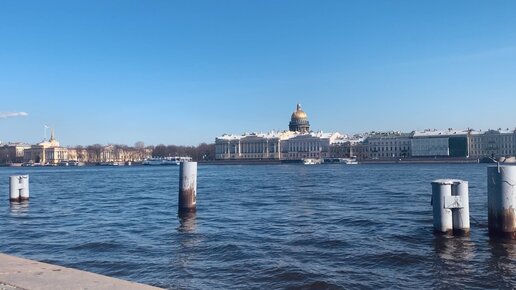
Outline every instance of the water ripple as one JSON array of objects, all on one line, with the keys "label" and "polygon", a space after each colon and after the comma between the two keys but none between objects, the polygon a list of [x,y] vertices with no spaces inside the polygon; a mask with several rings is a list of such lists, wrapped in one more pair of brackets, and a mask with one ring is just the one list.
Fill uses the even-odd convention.
[{"label": "water ripple", "polygon": [[[490,240],[487,235],[485,165],[399,165],[319,166],[286,165],[264,166],[199,166],[198,213],[182,216],[177,216],[178,167],[160,167],[0,168],[0,188],[7,188],[9,175],[20,173],[29,174],[31,179],[31,201],[23,204],[9,204],[7,200],[0,198],[0,251],[39,260],[172,289],[290,289],[463,288],[516,288],[516,242]],[[430,181],[442,177],[468,179],[470,186],[470,202],[473,228],[470,237],[435,236],[432,232],[432,214],[430,204]]]}]

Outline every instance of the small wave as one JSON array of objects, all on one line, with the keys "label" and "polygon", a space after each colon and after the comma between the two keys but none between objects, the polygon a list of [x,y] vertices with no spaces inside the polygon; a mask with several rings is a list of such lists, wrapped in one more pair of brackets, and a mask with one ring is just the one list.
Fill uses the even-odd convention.
[{"label": "small wave", "polygon": [[249,254],[244,251],[242,247],[234,244],[225,244],[227,245],[222,245],[211,247],[205,249],[206,254],[211,255],[209,256],[215,257],[219,260],[223,262],[227,262],[239,260],[249,258],[251,258]]},{"label": "small wave", "polygon": [[73,250],[90,250],[98,252],[106,252],[113,251],[120,247],[121,245],[117,243],[113,242],[89,242],[74,246],[73,246],[68,249]]},{"label": "small wave", "polygon": [[374,221],[370,219],[366,219],[356,218],[346,217],[348,218],[343,218],[338,221],[337,223],[342,225],[346,225],[360,227],[371,227],[376,226],[379,224],[378,221]]},{"label": "small wave", "polygon": [[289,246],[302,247],[312,246],[318,248],[325,248],[334,249],[345,248],[350,246],[350,243],[343,240],[331,239],[312,239],[304,237],[303,238],[299,238],[289,241],[288,244]]},{"label": "small wave", "polygon": [[404,252],[386,252],[388,253],[371,254],[361,255],[356,258],[364,264],[369,264],[372,266],[393,267],[401,267],[419,264],[422,260],[425,260],[425,257]]},{"label": "small wave", "polygon": [[329,283],[325,281],[315,281],[313,282],[307,283],[303,285],[300,286],[299,289],[344,289],[343,287],[336,285],[332,283]]}]

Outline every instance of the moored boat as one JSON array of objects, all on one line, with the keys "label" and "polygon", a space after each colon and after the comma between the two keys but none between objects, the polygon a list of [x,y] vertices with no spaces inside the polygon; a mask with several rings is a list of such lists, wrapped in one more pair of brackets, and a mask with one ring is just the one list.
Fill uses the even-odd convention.
[{"label": "moored boat", "polygon": [[154,157],[145,159],[142,163],[142,165],[178,165],[181,163],[179,162],[187,161],[191,161],[192,159],[191,157],[181,156],[175,156],[173,157]]},{"label": "moored boat", "polygon": [[320,164],[324,161],[322,159],[310,158],[306,158],[302,160],[304,165],[313,165]]}]

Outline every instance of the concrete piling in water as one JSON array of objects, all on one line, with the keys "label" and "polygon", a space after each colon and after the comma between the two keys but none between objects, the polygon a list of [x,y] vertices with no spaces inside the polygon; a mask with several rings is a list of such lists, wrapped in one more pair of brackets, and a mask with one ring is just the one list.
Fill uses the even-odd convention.
[{"label": "concrete piling in water", "polygon": [[506,165],[490,167],[487,168],[488,182],[488,226],[490,236],[496,236],[509,238],[513,239],[516,238],[516,187],[516,166]]},{"label": "concrete piling in water", "polygon": [[29,198],[29,176],[27,175],[13,175],[15,176],[10,176],[9,181],[9,200],[12,202],[27,201]]},{"label": "concrete piling in water", "polygon": [[178,209],[179,213],[196,212],[197,176],[197,162],[184,161],[180,163],[179,190]]},{"label": "concrete piling in water", "polygon": [[466,181],[455,179],[440,179],[432,181],[432,203],[433,209],[434,231],[441,233],[468,234],[470,230],[469,205],[468,186],[468,182]]}]

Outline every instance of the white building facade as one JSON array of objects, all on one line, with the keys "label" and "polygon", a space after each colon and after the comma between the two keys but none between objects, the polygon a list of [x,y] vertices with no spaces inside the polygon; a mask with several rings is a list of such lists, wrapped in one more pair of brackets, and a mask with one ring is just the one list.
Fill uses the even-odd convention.
[{"label": "white building facade", "polygon": [[251,160],[281,160],[281,151],[282,141],[288,139],[292,132],[282,132],[278,133],[272,132],[267,134],[259,133],[255,133],[239,135],[233,135],[225,134],[215,139],[215,157],[219,160],[240,160],[244,159]]},{"label": "white building facade", "polygon": [[472,131],[469,140],[469,149],[471,157],[479,158],[486,157],[495,158],[515,156],[516,154],[516,130],[502,130],[489,130],[484,132],[480,131]]},{"label": "white building facade", "polygon": [[217,160],[287,160],[291,161],[300,160],[307,158],[321,159],[330,157],[331,153],[330,147],[332,143],[344,137],[339,133],[333,133],[313,132],[309,131],[309,124],[307,114],[301,110],[301,106],[298,104],[296,111],[292,113],[291,120],[289,124],[289,131],[264,133],[255,133],[238,135],[226,134],[220,136],[215,139],[215,155]]},{"label": "white building facade", "polygon": [[365,141],[368,147],[368,159],[380,159],[397,158],[395,159],[410,157],[411,155],[411,134],[404,133],[398,132],[387,132],[383,133],[374,133],[368,136]]}]

